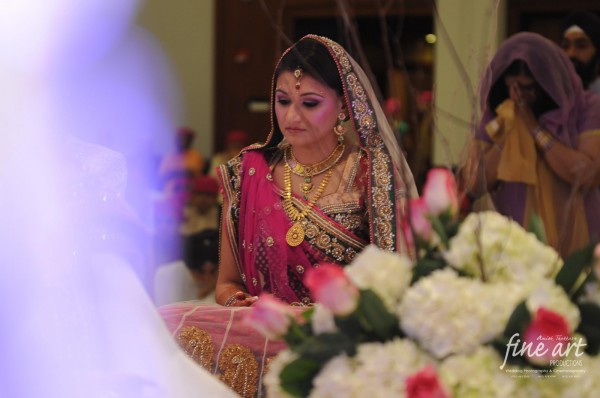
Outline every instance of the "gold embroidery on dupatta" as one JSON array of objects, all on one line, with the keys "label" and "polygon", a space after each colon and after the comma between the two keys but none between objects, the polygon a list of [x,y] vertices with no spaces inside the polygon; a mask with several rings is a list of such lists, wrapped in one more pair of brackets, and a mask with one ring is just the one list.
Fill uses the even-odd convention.
[{"label": "gold embroidery on dupatta", "polygon": [[220,379],[242,397],[254,397],[257,391],[258,373],[258,364],[252,351],[248,348],[240,344],[228,344],[224,349],[219,360],[218,368],[223,373],[220,377]]},{"label": "gold embroidery on dupatta", "polygon": [[354,118],[358,125],[358,131],[372,155],[373,173],[372,184],[374,216],[373,221],[373,234],[380,248],[391,251],[395,250],[395,234],[393,226],[394,219],[393,204],[390,198],[392,176],[390,168],[391,160],[385,150],[383,141],[379,135],[375,134],[376,122],[365,91],[358,78],[352,70],[351,63],[342,48],[334,42],[328,39],[321,38],[331,49],[337,58],[346,81],[354,113]]},{"label": "gold embroidery on dupatta", "polygon": [[212,361],[214,350],[210,334],[203,330],[193,326],[189,327],[183,328],[176,338],[178,344],[193,360],[207,370],[210,371],[212,367]]}]

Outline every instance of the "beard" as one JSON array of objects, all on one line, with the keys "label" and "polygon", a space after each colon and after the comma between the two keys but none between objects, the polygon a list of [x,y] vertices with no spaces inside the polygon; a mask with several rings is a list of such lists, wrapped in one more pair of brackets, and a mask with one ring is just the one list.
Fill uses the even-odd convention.
[{"label": "beard", "polygon": [[579,75],[583,85],[586,90],[596,77],[596,73],[598,64],[598,58],[596,55],[593,59],[586,63],[574,58],[570,58],[573,64],[578,75]]}]

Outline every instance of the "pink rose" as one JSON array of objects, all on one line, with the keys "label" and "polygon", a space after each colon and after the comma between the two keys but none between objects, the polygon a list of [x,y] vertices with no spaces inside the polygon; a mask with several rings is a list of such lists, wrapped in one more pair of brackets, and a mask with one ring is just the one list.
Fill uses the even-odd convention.
[{"label": "pink rose", "polygon": [[413,230],[417,237],[424,241],[429,242],[432,235],[432,227],[431,222],[428,218],[429,210],[423,197],[416,199],[412,199],[409,204],[409,208],[402,223],[404,233],[408,246],[414,245]]},{"label": "pink rose", "polygon": [[398,98],[394,97],[391,97],[386,100],[385,105],[385,111],[387,115],[392,117],[397,116],[400,112],[402,107],[401,102]]},{"label": "pink rose", "polygon": [[278,339],[285,335],[288,329],[296,315],[289,305],[269,294],[262,293],[254,306],[250,308],[250,312],[244,317],[244,323],[249,325],[269,339]]},{"label": "pink rose", "polygon": [[436,216],[446,211],[450,212],[454,216],[458,211],[459,204],[455,178],[453,174],[449,169],[443,168],[433,168],[428,173],[426,181],[423,190],[423,196],[431,215]]},{"label": "pink rose", "polygon": [[304,281],[305,284],[310,291],[313,299],[329,309],[335,315],[348,315],[357,307],[359,296],[359,290],[350,280],[340,266],[333,264],[326,263],[321,265],[317,268],[310,269],[306,274]]},{"label": "pink rose", "polygon": [[530,362],[539,365],[548,365],[551,360],[560,358],[565,351],[569,342],[570,333],[568,324],[563,316],[555,312],[549,310],[543,307],[539,307],[534,318],[524,332],[524,353]]},{"label": "pink rose", "polygon": [[435,369],[430,365],[428,365],[418,372],[410,376],[406,380],[406,394],[408,398],[449,398],[449,394],[445,390],[441,384]]}]

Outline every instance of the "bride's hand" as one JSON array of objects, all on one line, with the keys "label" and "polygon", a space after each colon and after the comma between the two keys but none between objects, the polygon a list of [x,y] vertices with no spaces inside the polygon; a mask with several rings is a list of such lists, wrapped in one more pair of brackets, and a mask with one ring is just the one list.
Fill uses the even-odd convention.
[{"label": "bride's hand", "polygon": [[245,307],[252,306],[258,299],[258,297],[249,295],[249,294],[242,291],[238,291],[229,298],[225,304],[225,306],[236,307]]}]

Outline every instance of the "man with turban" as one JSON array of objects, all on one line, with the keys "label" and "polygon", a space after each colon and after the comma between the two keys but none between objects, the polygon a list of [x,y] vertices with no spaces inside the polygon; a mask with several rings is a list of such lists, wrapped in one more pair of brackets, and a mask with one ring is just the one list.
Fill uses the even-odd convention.
[{"label": "man with turban", "polygon": [[572,61],[585,89],[600,95],[600,17],[592,12],[578,10],[568,14],[561,27],[562,37],[561,47],[565,50],[568,56]]}]

